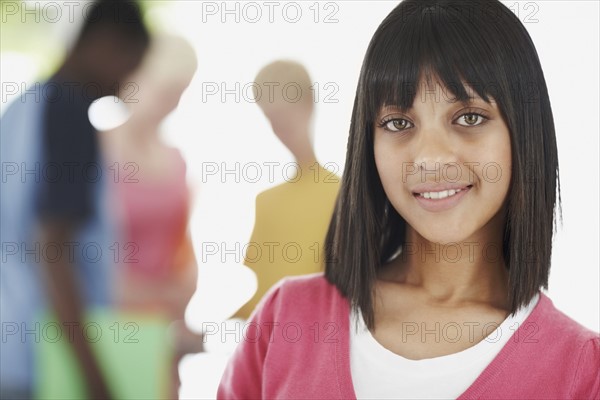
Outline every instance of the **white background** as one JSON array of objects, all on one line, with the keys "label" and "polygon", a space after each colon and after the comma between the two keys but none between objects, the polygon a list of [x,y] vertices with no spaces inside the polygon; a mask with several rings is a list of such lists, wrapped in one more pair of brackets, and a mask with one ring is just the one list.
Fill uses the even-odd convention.
[{"label": "white background", "polygon": [[[188,323],[199,330],[204,322],[222,322],[253,293],[253,278],[241,265],[242,247],[249,239],[254,219],[254,200],[257,193],[283,181],[283,168],[275,168],[275,179],[270,181],[265,167],[262,179],[253,183],[244,178],[244,166],[250,163],[279,162],[281,166],[293,160],[286,148],[277,140],[257,106],[241,93],[239,102],[231,92],[222,102],[221,93],[204,98],[206,85],[223,85],[230,90],[251,82],[260,68],[275,59],[288,58],[304,64],[324,95],[333,92],[322,90],[327,82],[339,89],[332,97],[338,103],[325,103],[322,97],[316,105],[315,136],[314,142],[317,156],[321,163],[333,162],[342,173],[352,104],[361,63],[370,38],[380,22],[398,2],[387,1],[362,1],[310,2],[298,2],[302,15],[297,23],[288,22],[296,15],[292,7],[283,13],[285,2],[276,2],[271,23],[266,2],[255,2],[263,17],[254,24],[248,20],[256,17],[256,7],[245,6],[245,2],[227,2],[173,1],[166,4],[158,3],[147,17],[167,31],[185,36],[196,49],[199,65],[196,77],[182,99],[179,109],[164,123],[165,139],[181,149],[188,164],[189,181],[196,195],[191,224],[194,244],[199,261],[199,289],[188,309]],[[599,310],[599,142],[599,4],[595,1],[549,1],[519,2],[503,2],[518,14],[534,41],[543,67],[553,109],[558,143],[563,206],[563,224],[555,238],[548,294],[556,306],[581,324],[596,331],[600,331]],[[227,356],[218,349],[213,353],[189,357],[182,364],[183,396],[212,397]],[[3,53],[2,82],[34,79],[36,70],[26,58],[11,54],[12,63]],[[238,162],[240,174],[204,176],[202,171],[215,166],[232,170]],[[218,243],[221,253],[210,256],[203,254],[203,243]],[[203,14],[203,7],[217,7],[216,15]],[[325,23],[323,19],[333,11],[336,23]],[[224,7],[237,11],[230,14],[222,15]],[[57,34],[64,35],[65,28],[57,28]],[[224,245],[234,253],[223,253]],[[317,23],[314,8],[320,9]]]}]

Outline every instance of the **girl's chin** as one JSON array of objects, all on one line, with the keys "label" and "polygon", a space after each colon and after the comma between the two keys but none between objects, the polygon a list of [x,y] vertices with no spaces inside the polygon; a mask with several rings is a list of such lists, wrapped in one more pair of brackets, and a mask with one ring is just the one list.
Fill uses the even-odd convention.
[{"label": "girl's chin", "polygon": [[450,245],[463,242],[472,236],[472,232],[464,230],[445,230],[442,228],[434,230],[429,228],[421,230],[416,229],[417,233],[426,240],[432,243],[443,245]]}]

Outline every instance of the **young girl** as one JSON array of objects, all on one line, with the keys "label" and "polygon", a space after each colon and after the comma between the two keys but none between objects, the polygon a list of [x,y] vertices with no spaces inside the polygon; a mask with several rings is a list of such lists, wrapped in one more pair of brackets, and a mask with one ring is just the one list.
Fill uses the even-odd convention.
[{"label": "young girl", "polygon": [[325,245],[326,273],[283,279],[264,297],[243,331],[243,337],[222,377],[218,398],[504,398],[600,399],[600,337],[562,314],[540,289],[547,288],[558,186],[558,159],[552,113],[541,66],[531,38],[515,15],[498,1],[406,0],[393,10],[374,33],[363,64],[353,110],[344,177]]}]

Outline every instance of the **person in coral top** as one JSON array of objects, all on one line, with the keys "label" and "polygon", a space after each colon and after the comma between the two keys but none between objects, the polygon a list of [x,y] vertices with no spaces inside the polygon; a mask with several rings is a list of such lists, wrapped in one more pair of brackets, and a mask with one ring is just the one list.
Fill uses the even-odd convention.
[{"label": "person in coral top", "polygon": [[266,294],[251,317],[221,380],[217,395],[219,399],[252,398],[372,398],[600,399],[600,336],[557,310],[542,289],[548,289],[555,211],[560,204],[557,148],[552,112],[543,72],[533,42],[518,18],[498,0],[482,3],[457,0],[406,0],[399,4],[380,25],[370,43],[361,69],[351,122],[345,170],[325,245],[325,273],[283,279]]},{"label": "person in coral top", "polygon": [[111,170],[120,172],[115,176],[113,201],[121,223],[121,236],[118,277],[115,282],[116,303],[120,311],[159,317],[172,323],[174,357],[169,397],[177,397],[179,384],[178,363],[185,353],[202,351],[202,338],[188,329],[184,321],[186,307],[196,289],[197,265],[188,228],[191,201],[186,179],[186,164],[179,150],[169,146],[160,138],[159,128],[162,122],[178,105],[181,97],[195,73],[197,65],[194,49],[184,39],[174,36],[160,35],[153,38],[150,48],[140,67],[131,77],[130,86],[123,86],[131,101],[127,101],[131,115],[127,122],[111,131],[103,132],[103,145]]}]

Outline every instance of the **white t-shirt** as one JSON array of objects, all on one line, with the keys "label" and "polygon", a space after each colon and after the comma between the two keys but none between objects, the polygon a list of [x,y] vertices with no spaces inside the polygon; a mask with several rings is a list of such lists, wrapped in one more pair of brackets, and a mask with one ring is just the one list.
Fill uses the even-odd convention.
[{"label": "white t-shirt", "polygon": [[[377,342],[365,325],[361,314],[350,311],[350,356],[351,372],[354,389],[358,399],[455,399],[468,389],[499,352],[512,336],[515,331],[529,315],[539,300],[539,292],[527,306],[520,309],[515,316],[507,318],[483,340],[471,347],[457,353],[428,359],[412,360],[405,358],[390,351]],[[450,327],[448,333],[455,336],[457,329]],[[358,319],[358,333],[355,328],[355,323]],[[445,327],[439,327],[443,333]]]}]

